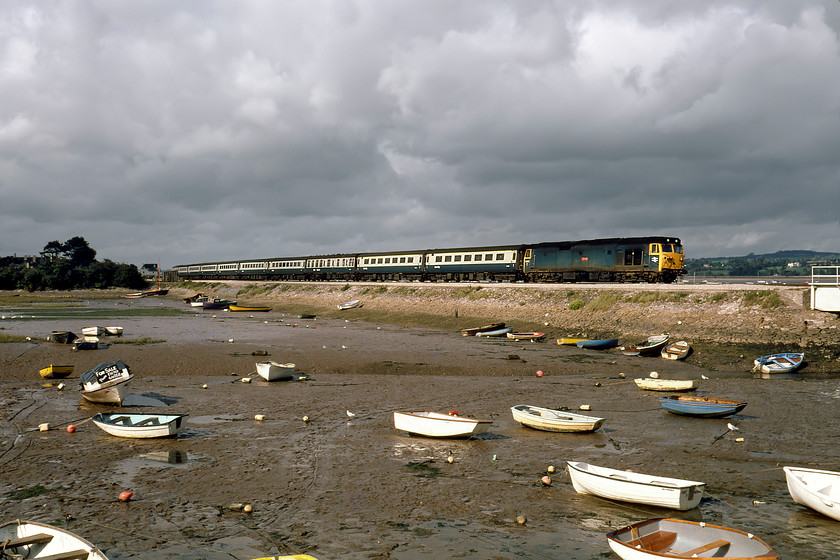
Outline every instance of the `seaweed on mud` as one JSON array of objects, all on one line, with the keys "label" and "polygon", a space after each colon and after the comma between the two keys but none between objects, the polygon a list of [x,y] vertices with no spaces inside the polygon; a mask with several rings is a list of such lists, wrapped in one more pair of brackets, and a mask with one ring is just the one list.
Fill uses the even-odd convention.
[{"label": "seaweed on mud", "polygon": [[415,476],[427,478],[433,478],[441,476],[441,470],[437,467],[431,466],[428,461],[415,462],[411,461],[404,465],[415,474]]}]

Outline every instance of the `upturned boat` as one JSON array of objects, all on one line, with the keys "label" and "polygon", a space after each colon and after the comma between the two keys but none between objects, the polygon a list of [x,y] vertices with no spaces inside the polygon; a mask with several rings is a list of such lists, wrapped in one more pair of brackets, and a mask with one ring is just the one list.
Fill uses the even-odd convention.
[{"label": "upturned boat", "polygon": [[32,521],[16,520],[0,525],[0,559],[37,559],[84,560],[107,560],[106,556],[94,545],[83,538],[70,532],[54,526]]},{"label": "upturned boat", "polygon": [[483,326],[463,329],[460,331],[463,336],[473,336],[480,332],[490,331],[500,329],[505,327],[505,322],[499,322],[497,323],[491,323]]},{"label": "upturned boat", "polygon": [[273,381],[290,380],[294,378],[295,368],[295,363],[290,363],[282,364],[272,361],[268,361],[266,362],[257,362],[256,365],[257,373],[267,381]]},{"label": "upturned boat", "polygon": [[653,518],[630,525],[607,534],[608,545],[623,560],[629,560],[715,558],[733,560],[766,559],[777,558],[777,554],[764,542],[753,534],[725,527],[679,519]]},{"label": "upturned boat", "polygon": [[692,396],[667,396],[660,398],[660,404],[664,409],[673,414],[705,418],[719,418],[736,414],[746,407],[747,403],[733,400]]},{"label": "upturned boat", "polygon": [[172,415],[154,414],[108,413],[97,413],[90,419],[101,429],[114,436],[129,438],[153,438],[174,436],[185,427],[187,415],[183,414]]},{"label": "upturned boat", "polygon": [[528,405],[516,405],[511,408],[513,419],[525,426],[535,429],[552,432],[589,432],[597,430],[604,422],[603,418],[588,416],[569,412]]},{"label": "upturned boat", "polygon": [[706,483],[601,467],[582,462],[568,461],[567,468],[574,488],[578,493],[595,495],[600,497],[619,501],[636,503],[682,510],[689,510],[700,504]]},{"label": "upturned boat", "polygon": [[668,392],[690,391],[696,389],[696,384],[694,380],[676,380],[653,378],[638,378],[633,380],[638,388],[645,390]]},{"label": "upturned boat", "polygon": [[492,423],[491,421],[481,420],[449,414],[425,411],[419,412],[402,412],[394,411],[394,428],[413,434],[431,437],[446,438],[459,438],[468,437],[486,432]]},{"label": "upturned boat", "polygon": [[74,367],[73,365],[58,365],[52,364],[39,370],[39,373],[42,378],[65,378],[72,374]]},{"label": "upturned boat", "polygon": [[100,364],[96,367],[82,374],[80,378],[79,388],[84,398],[92,402],[103,403],[120,404],[127,393],[129,382],[133,377],[127,365],[121,360]]}]

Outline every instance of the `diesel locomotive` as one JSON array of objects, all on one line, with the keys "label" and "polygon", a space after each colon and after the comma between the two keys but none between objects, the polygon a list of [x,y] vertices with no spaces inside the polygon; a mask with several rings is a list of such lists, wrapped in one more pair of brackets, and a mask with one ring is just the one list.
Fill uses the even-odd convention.
[{"label": "diesel locomotive", "polygon": [[179,279],[343,281],[485,281],[518,282],[673,282],[685,272],[683,245],[678,237],[651,236],[511,245],[326,255],[215,262],[179,265],[174,268]]}]

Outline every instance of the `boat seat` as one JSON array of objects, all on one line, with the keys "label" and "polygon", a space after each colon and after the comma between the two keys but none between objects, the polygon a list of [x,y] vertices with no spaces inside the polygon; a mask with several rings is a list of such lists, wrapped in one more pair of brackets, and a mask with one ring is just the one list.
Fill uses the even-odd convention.
[{"label": "boat seat", "polygon": [[678,554],[681,556],[686,557],[696,556],[705,552],[718,548],[723,548],[727,549],[731,545],[730,541],[722,540],[718,540]]},{"label": "boat seat", "polygon": [[159,422],[158,418],[154,417],[150,417],[143,420],[137,422],[133,425],[136,426],[155,425],[159,424]]},{"label": "boat seat", "polygon": [[120,417],[116,417],[111,420],[111,423],[115,423],[126,422],[129,420],[129,416],[118,416]]},{"label": "boat seat", "polygon": [[70,551],[42,557],[38,557],[38,560],[86,560],[89,556],[89,551],[79,549],[79,550]]},{"label": "boat seat", "polygon": [[638,548],[655,552],[659,552],[664,550],[671,546],[676,540],[677,534],[673,532],[659,530],[650,534],[635,538],[627,543],[630,547]]},{"label": "boat seat", "polygon": [[29,536],[13,539],[6,541],[0,541],[0,550],[5,550],[37,544],[41,544],[50,542],[54,536],[44,533],[38,533]]}]

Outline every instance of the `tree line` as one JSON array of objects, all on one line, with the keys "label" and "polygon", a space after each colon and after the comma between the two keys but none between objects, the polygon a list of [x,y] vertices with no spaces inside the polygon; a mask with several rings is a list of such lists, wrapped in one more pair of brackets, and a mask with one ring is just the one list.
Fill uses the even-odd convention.
[{"label": "tree line", "polygon": [[64,242],[52,241],[46,244],[39,259],[31,261],[18,257],[0,257],[0,289],[5,290],[23,289],[28,291],[57,290],[121,287],[132,289],[142,289],[147,285],[136,265],[114,262],[107,259],[101,262],[96,260],[96,252],[83,237],[76,236]]}]

